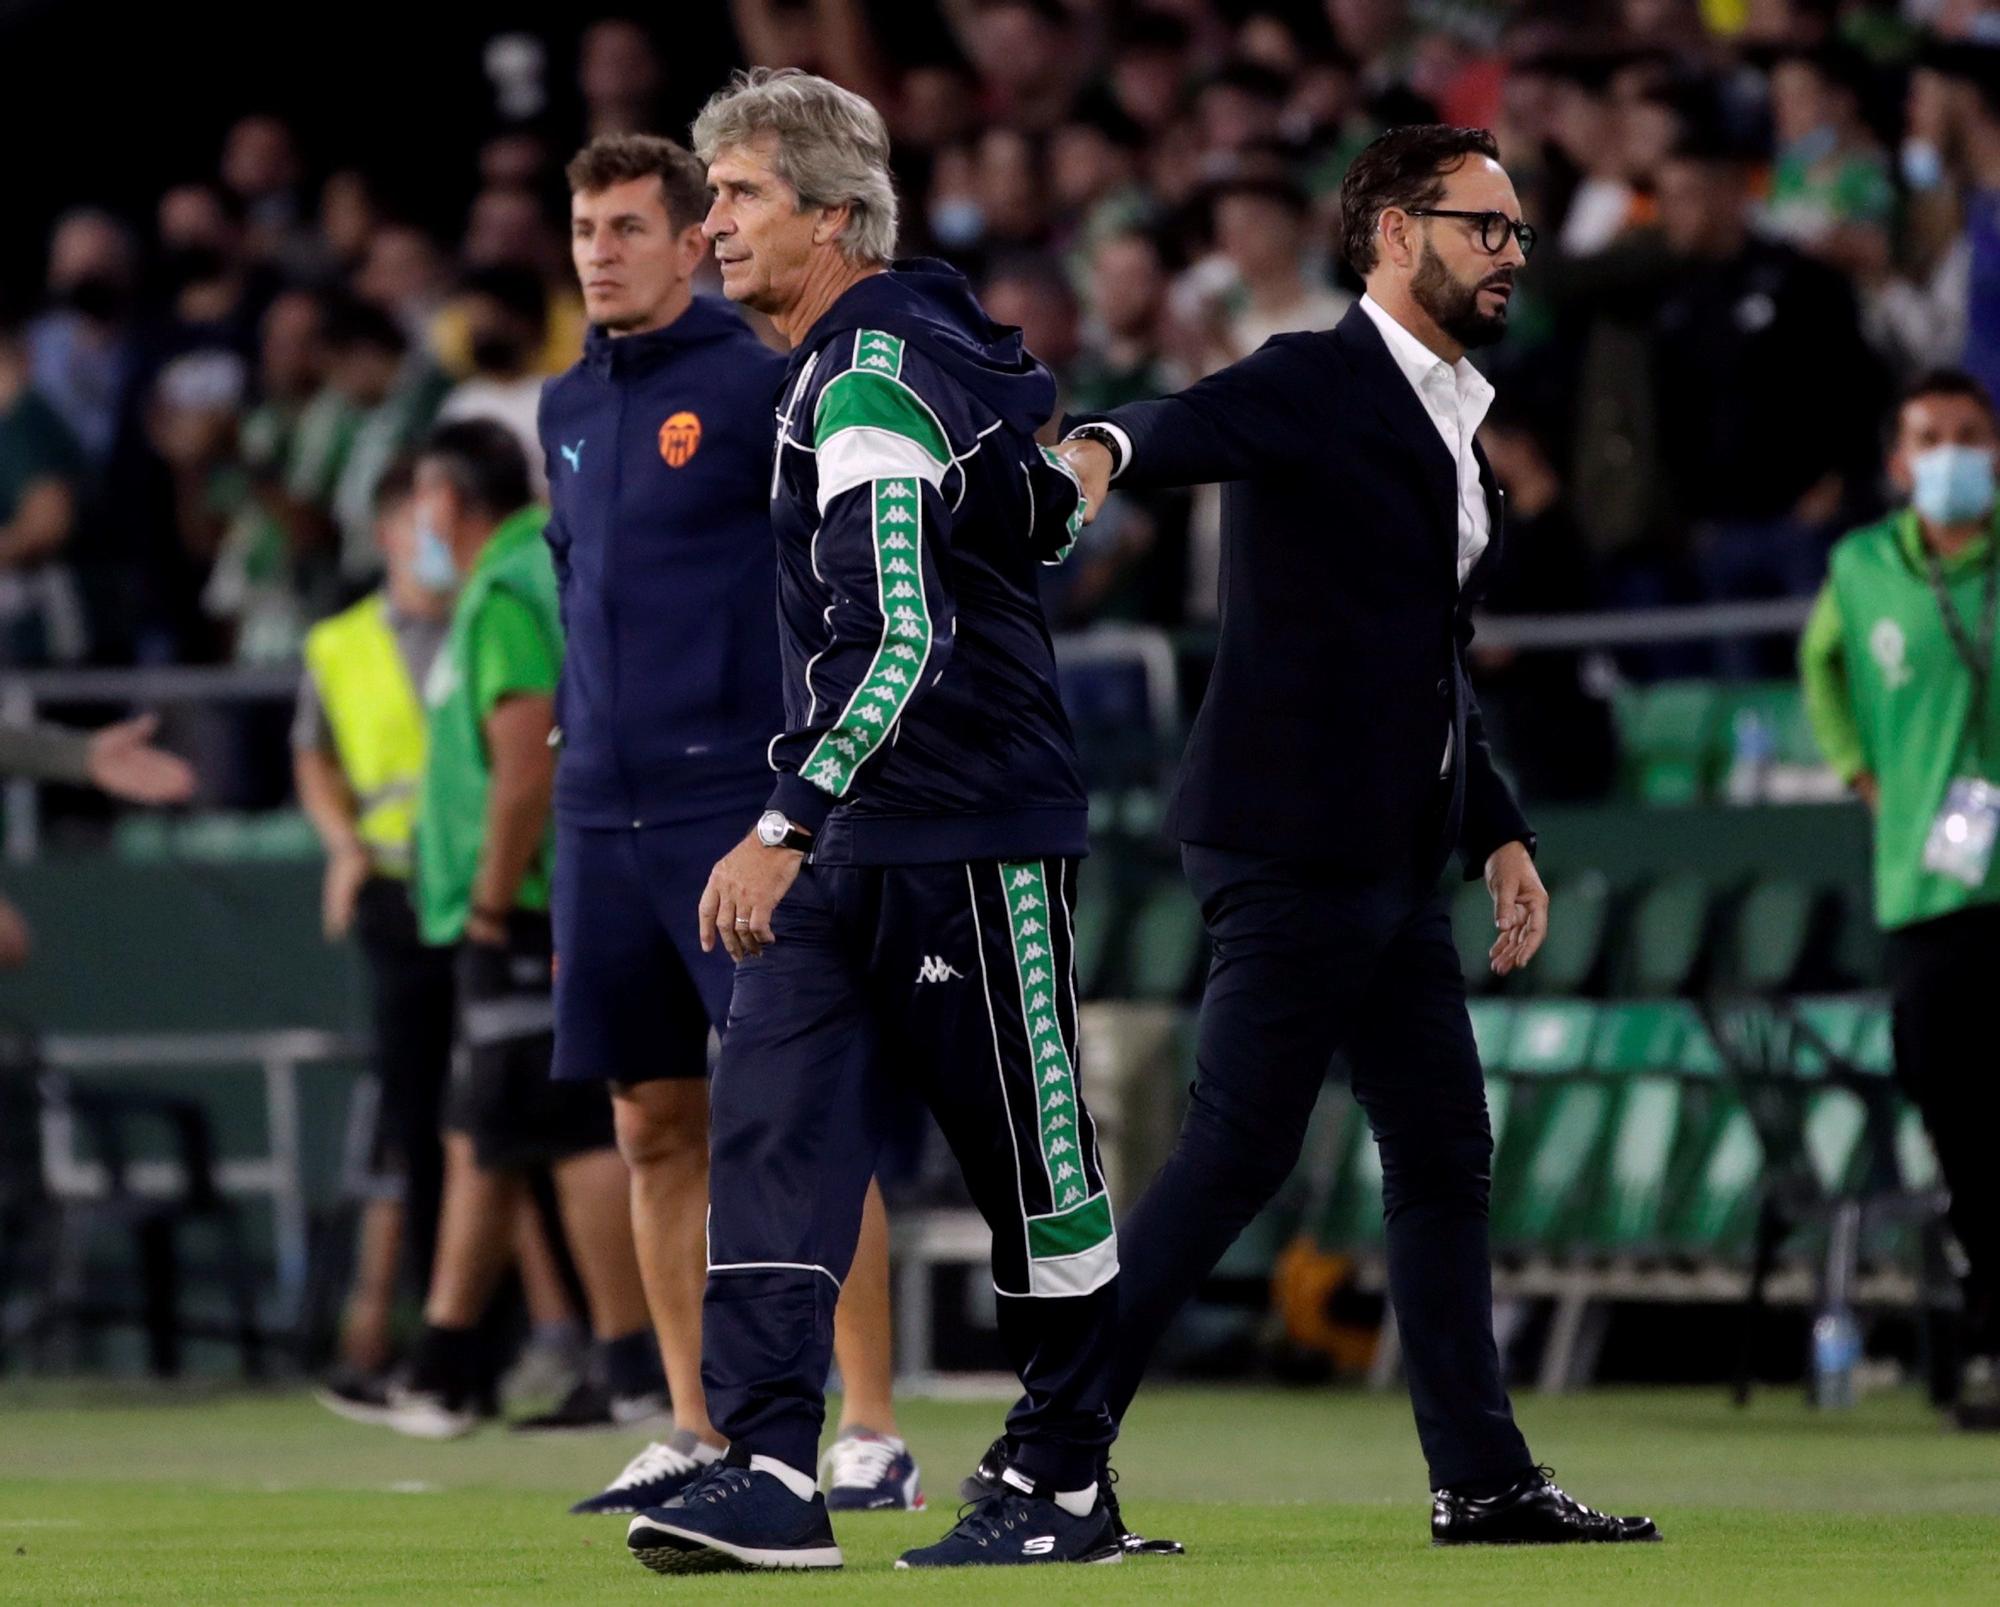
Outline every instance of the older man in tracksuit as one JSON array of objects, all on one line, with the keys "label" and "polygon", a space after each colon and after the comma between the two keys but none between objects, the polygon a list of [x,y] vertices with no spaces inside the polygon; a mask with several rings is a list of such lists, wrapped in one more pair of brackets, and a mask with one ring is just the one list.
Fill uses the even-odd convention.
[{"label": "older man in tracksuit", "polygon": [[[582,362],[545,388],[539,422],[554,512],[547,529],[559,580],[568,650],[556,707],[562,751],[555,792],[556,1079],[610,1082],[620,1146],[632,1170],[635,1239],[673,1400],[674,1433],[640,1452],[606,1490],[577,1504],[578,1513],[626,1513],[668,1498],[721,1453],[700,1381],[700,1303],[705,1273],[708,1034],[725,1023],[734,977],[727,957],[701,951],[695,912],[710,866],[733,844],[769,789],[766,745],[783,718],[769,503],[773,406],[784,365],[725,303],[691,293],[707,196],[701,168],[681,146],[651,135],[598,138],[571,162],[573,257],[592,321]],[[885,1223],[873,1197],[869,1262],[841,1310],[840,1357],[847,1386],[844,1433],[828,1456],[829,1503],[838,1508],[921,1506],[916,1465],[895,1432],[891,1400]]]}]

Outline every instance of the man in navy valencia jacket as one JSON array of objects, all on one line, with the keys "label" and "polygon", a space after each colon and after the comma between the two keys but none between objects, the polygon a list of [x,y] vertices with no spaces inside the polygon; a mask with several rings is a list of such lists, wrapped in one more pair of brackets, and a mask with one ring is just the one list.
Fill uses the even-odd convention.
[{"label": "man in navy valencia jacket", "polygon": [[[610,1082],[620,1145],[632,1170],[635,1238],[671,1390],[676,1432],[641,1452],[611,1486],[576,1510],[625,1513],[671,1498],[721,1453],[700,1385],[700,1304],[706,1270],[708,1036],[725,1026],[734,977],[726,956],[701,951],[696,910],[708,869],[733,843],[770,788],[765,746],[784,723],[769,504],[773,404],[784,365],[725,303],[691,294],[707,197],[702,169],[681,146],[653,136],[611,136],[594,141],[571,164],[573,256],[592,323],[582,361],[545,388],[540,421],[553,513],[546,530],[557,568],[567,649],[558,698],[555,1077]],[[885,1220],[871,1191],[869,1226],[839,1321],[847,1430],[830,1456],[835,1505],[918,1505],[917,1468],[893,1432]]]}]

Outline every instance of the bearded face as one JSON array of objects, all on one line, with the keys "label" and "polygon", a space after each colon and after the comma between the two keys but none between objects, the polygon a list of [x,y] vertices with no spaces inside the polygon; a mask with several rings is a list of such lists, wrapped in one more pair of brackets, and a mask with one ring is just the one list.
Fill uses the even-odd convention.
[{"label": "bearded face", "polygon": [[1510,265],[1485,272],[1470,280],[1456,277],[1426,236],[1416,272],[1410,280],[1411,296],[1442,331],[1467,350],[1482,348],[1500,341],[1506,330],[1509,300],[1505,297],[1498,298],[1495,312],[1482,312],[1478,299],[1482,291],[1512,286],[1515,269]]}]

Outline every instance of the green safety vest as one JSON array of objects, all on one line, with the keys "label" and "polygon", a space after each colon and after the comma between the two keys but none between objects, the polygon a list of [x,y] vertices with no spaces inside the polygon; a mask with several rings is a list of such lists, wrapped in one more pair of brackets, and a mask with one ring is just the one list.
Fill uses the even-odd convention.
[{"label": "green safety vest", "polygon": [[[2000,783],[2000,649],[1985,708],[1983,744],[1975,745],[1970,725],[1975,683],[1939,616],[1938,601],[1921,558],[1922,544],[1914,512],[1907,511],[1849,534],[1832,551],[1829,574],[1842,621],[1844,672],[1866,764],[1879,786],[1874,862],[1877,915],[1881,926],[1891,929],[2000,899],[2000,854],[1981,888],[1924,870],[1923,851],[1930,828],[1953,780],[1976,773]],[[1978,639],[1987,566],[1984,555],[1944,564],[1944,587],[1971,640]]]},{"label": "green safety vest", "polygon": [[380,872],[401,878],[409,874],[418,789],[427,756],[423,709],[390,624],[384,595],[378,592],[314,626],[306,637],[303,655],[329,722],[342,771],[359,804],[356,832]]}]

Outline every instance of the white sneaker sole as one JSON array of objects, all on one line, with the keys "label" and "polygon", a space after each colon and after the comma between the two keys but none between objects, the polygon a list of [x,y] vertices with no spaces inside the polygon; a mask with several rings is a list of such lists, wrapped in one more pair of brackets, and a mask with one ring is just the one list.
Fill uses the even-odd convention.
[{"label": "white sneaker sole", "polygon": [[839,1546],[782,1549],[745,1547],[649,1520],[636,1518],[628,1530],[628,1548],[641,1564],[655,1573],[670,1574],[728,1571],[781,1571],[842,1568],[844,1560]]},{"label": "white sneaker sole", "polygon": [[477,1429],[481,1420],[473,1413],[453,1413],[432,1408],[393,1407],[379,1420],[383,1425],[409,1437],[432,1441],[446,1441],[465,1437]]}]

